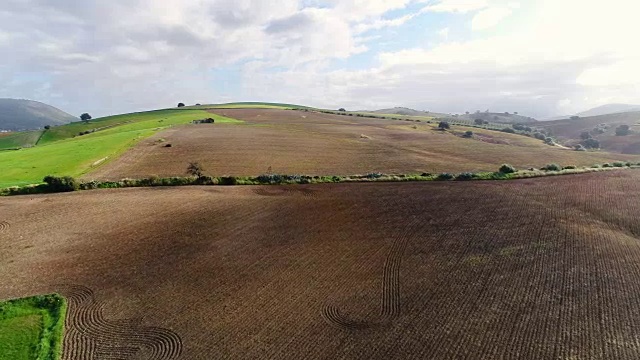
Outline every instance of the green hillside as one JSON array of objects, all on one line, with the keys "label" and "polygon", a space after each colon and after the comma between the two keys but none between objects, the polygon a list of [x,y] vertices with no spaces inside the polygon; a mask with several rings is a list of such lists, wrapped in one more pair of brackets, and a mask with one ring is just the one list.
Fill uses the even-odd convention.
[{"label": "green hillside", "polygon": [[[88,123],[75,123],[52,128],[44,133],[41,140],[37,146],[14,151],[0,151],[0,166],[3,170],[0,174],[0,188],[41,182],[45,175],[60,175],[79,176],[117,157],[139,141],[159,131],[177,125],[189,123],[193,120],[212,117],[218,123],[236,123],[240,121],[198,110],[179,110],[173,109],[121,115],[92,120]],[[90,133],[80,136],[80,131]]]}]

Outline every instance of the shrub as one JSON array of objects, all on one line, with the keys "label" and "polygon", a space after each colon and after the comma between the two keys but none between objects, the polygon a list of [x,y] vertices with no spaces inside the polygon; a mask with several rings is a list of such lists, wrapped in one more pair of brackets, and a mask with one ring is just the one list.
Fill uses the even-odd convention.
[{"label": "shrub", "polygon": [[484,120],[482,119],[475,119],[474,122],[475,125],[482,125],[484,124]]},{"label": "shrub", "polygon": [[616,136],[625,136],[630,134],[630,129],[629,125],[619,125],[615,130]]},{"label": "shrub", "polygon": [[473,132],[471,131],[466,131],[464,135],[463,136],[463,137],[468,138],[472,138],[473,136]]},{"label": "shrub", "polygon": [[613,167],[624,167],[625,165],[625,163],[621,162],[614,162],[613,165]]},{"label": "shrub", "polygon": [[43,180],[47,185],[47,189],[52,192],[68,192],[75,191],[79,189],[79,185],[75,179],[71,177],[67,176],[61,177],[52,176],[48,175]]},{"label": "shrub", "polygon": [[49,125],[45,125],[44,128],[46,130],[48,130],[52,127]]},{"label": "shrub", "polygon": [[475,177],[475,173],[465,172],[463,173],[461,173],[456,176],[456,180],[461,181],[466,181],[471,180]]},{"label": "shrub", "polygon": [[545,144],[552,145],[554,145],[554,139],[550,137],[546,137],[544,140]]},{"label": "shrub", "polygon": [[370,173],[364,176],[368,179],[377,179],[382,177],[384,175],[381,173],[377,173],[378,172],[374,173]]},{"label": "shrub", "polygon": [[507,133],[509,133],[514,134],[515,132],[516,131],[512,128],[504,128],[500,131]]},{"label": "shrub", "polygon": [[587,151],[587,149],[581,144],[577,144],[579,145],[575,145],[574,148],[575,151]]},{"label": "shrub", "polygon": [[567,170],[572,170],[577,169],[577,167],[573,165],[570,165],[566,166],[562,169]]},{"label": "shrub", "polygon": [[438,126],[439,129],[442,130],[450,129],[450,125],[449,123],[445,121],[441,121]]},{"label": "shrub", "polygon": [[537,132],[536,132],[533,134],[536,139],[543,140],[543,142],[546,138],[546,137],[543,133]]},{"label": "shrub", "polygon": [[454,175],[453,175],[449,173],[442,173],[437,176],[436,180],[450,180],[454,178]]},{"label": "shrub", "polygon": [[582,132],[580,136],[582,140],[586,140],[592,138],[592,135],[587,131],[583,131],[585,132]]},{"label": "shrub", "polygon": [[541,168],[541,170],[548,171],[558,171],[562,170],[562,167],[559,165],[554,163],[552,164],[548,164],[545,166]]},{"label": "shrub", "polygon": [[607,163],[606,163],[601,166],[604,168],[608,168],[612,167],[611,164]]},{"label": "shrub", "polygon": [[190,162],[187,168],[186,173],[190,175],[195,176],[199,178],[203,176],[203,172],[204,170],[201,165],[197,162]]},{"label": "shrub", "polygon": [[219,185],[223,185],[230,186],[237,185],[237,181],[236,177],[230,176],[228,177],[221,177],[219,180]]},{"label": "shrub", "polygon": [[511,165],[507,164],[503,164],[499,169],[499,172],[505,174],[515,173],[517,170]]},{"label": "shrub", "polygon": [[185,104],[181,102],[179,103],[178,103],[177,107],[185,107]]}]

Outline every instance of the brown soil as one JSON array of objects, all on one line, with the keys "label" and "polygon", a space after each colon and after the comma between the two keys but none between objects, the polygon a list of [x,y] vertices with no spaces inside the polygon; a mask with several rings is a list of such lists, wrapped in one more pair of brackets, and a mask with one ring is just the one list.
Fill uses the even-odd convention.
[{"label": "brown soil", "polygon": [[[619,160],[640,161],[640,157],[616,154],[578,152],[551,147],[538,140],[516,135],[470,128],[477,135],[472,139],[464,139],[451,132],[434,131],[429,124],[342,116],[290,110],[238,109],[220,109],[216,113],[246,121],[243,125],[221,124],[188,125],[171,129],[144,141],[123,155],[86,176],[85,179],[114,180],[125,178],[140,178],[152,175],[163,176],[184,176],[189,162],[199,162],[210,175],[256,176],[270,171],[283,174],[332,175],[364,174],[373,172],[396,173],[494,171],[505,162],[520,168],[540,167],[548,163],[583,166]],[[167,142],[158,142],[158,138],[164,138]]]},{"label": "brown soil", "polygon": [[2,222],[7,224],[0,233],[1,299],[58,291],[70,298],[64,359],[88,358],[221,359],[225,358],[306,359],[362,358],[371,359],[507,359],[639,359],[640,305],[637,294],[640,280],[640,171],[630,170],[503,182],[330,184],[272,187],[196,187],[106,190],[2,199]]}]

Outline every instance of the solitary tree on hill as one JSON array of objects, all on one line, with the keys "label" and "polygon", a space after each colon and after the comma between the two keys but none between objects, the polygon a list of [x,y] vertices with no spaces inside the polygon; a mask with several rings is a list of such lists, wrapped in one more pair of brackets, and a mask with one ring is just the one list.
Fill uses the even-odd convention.
[{"label": "solitary tree on hill", "polygon": [[445,121],[441,121],[438,126],[439,129],[442,130],[450,129],[450,125],[449,123]]},{"label": "solitary tree on hill", "polygon": [[341,108],[337,111],[342,112],[346,112],[346,109],[342,108]]},{"label": "solitary tree on hill", "polygon": [[629,134],[630,133],[630,129],[629,125],[621,125],[617,127],[615,131],[617,137],[618,136],[625,136]]},{"label": "solitary tree on hill", "polygon": [[92,116],[91,115],[87,113],[83,113],[80,117],[80,118],[82,121],[87,122],[92,119]]},{"label": "solitary tree on hill", "polygon": [[178,103],[177,107],[184,107],[185,105],[185,104],[181,102],[179,103]]}]

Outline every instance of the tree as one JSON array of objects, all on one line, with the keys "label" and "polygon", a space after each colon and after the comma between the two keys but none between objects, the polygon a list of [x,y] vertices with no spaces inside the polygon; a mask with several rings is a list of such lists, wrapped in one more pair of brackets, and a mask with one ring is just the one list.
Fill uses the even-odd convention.
[{"label": "tree", "polygon": [[190,162],[188,167],[187,168],[187,174],[201,178],[203,175],[203,171],[204,171],[202,167],[199,163],[195,162]]},{"label": "tree", "polygon": [[185,105],[185,104],[181,102],[179,103],[178,103],[177,107],[184,107]]},{"label": "tree", "polygon": [[582,140],[586,140],[592,138],[591,134],[587,131],[583,131],[580,136]]},{"label": "tree", "polygon": [[505,174],[515,173],[517,170],[512,165],[506,164],[504,164],[500,167],[499,172]]},{"label": "tree", "polygon": [[600,144],[598,140],[592,138],[584,140],[581,144],[586,148],[589,149],[598,149],[600,148]]},{"label": "tree", "polygon": [[482,125],[484,124],[484,120],[482,119],[475,119],[474,122],[474,124],[478,125]]},{"label": "tree", "polygon": [[346,112],[346,109],[342,108],[341,108],[337,111],[342,112]]},{"label": "tree", "polygon": [[621,125],[617,127],[615,131],[617,137],[618,136],[625,136],[630,134],[630,129],[629,125]]},{"label": "tree", "polygon": [[91,115],[87,113],[83,113],[80,117],[81,120],[85,122],[87,122],[92,119]]},{"label": "tree", "polygon": [[443,130],[450,129],[450,125],[449,123],[445,121],[441,121],[438,126],[439,129],[445,131]]},{"label": "tree", "polygon": [[464,135],[463,136],[463,137],[468,138],[472,138],[473,136],[473,132],[471,131],[466,131]]},{"label": "tree", "polygon": [[45,125],[44,128],[46,130],[48,130],[52,127],[49,125]]}]

